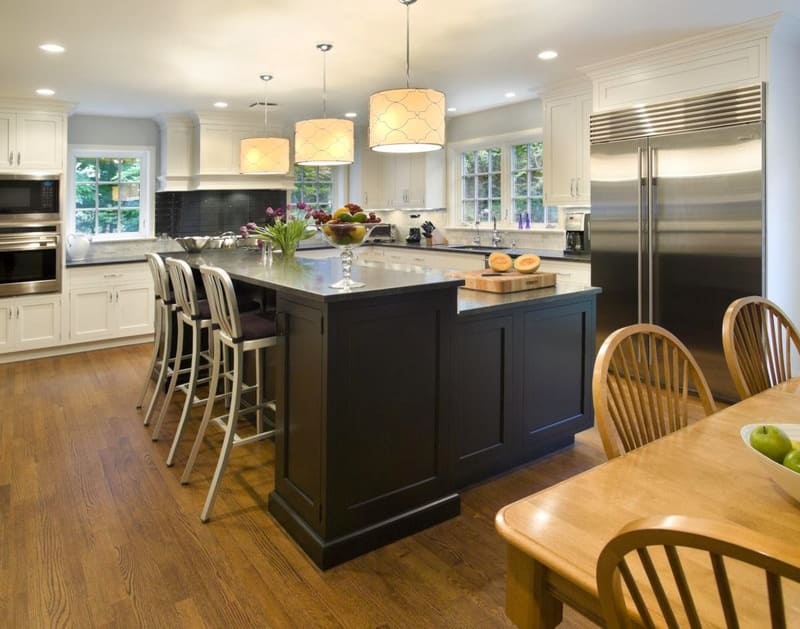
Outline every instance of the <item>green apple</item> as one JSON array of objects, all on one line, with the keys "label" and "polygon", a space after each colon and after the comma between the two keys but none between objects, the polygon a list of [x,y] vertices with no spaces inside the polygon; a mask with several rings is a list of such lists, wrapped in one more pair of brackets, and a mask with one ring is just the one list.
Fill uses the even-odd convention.
[{"label": "green apple", "polygon": [[793,449],[785,455],[783,461],[783,465],[788,468],[795,472],[800,473],[800,450],[796,449]]},{"label": "green apple", "polygon": [[791,441],[784,431],[777,427],[772,425],[762,425],[753,430],[750,434],[749,439],[751,446],[761,453],[775,461],[781,463],[786,455],[792,450],[792,446]]}]

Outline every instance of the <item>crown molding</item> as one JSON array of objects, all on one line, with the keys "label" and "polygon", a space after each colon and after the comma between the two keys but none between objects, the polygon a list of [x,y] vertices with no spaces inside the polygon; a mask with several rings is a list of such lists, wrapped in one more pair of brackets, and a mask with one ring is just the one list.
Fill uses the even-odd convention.
[{"label": "crown molding", "polygon": [[63,113],[69,115],[77,107],[77,103],[72,102],[37,98],[0,98],[0,107],[6,110],[19,111],[33,111],[53,113]]},{"label": "crown molding", "polygon": [[776,13],[732,26],[686,38],[631,54],[577,68],[593,80],[605,78],[619,74],[630,74],[664,64],[669,64],[681,59],[690,59],[709,51],[739,45],[745,42],[766,38],[771,34],[783,14]]}]

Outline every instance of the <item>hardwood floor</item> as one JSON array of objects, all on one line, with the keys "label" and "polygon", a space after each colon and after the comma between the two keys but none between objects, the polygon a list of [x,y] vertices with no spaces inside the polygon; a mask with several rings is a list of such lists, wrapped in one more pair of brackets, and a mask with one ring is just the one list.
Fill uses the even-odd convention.
[{"label": "hardwood floor", "polygon": [[[176,395],[160,442],[152,442],[135,405],[149,357],[149,344],[0,366],[0,627],[212,627],[414,627],[510,627],[503,613],[505,548],[492,523],[499,507],[606,460],[594,429],[579,435],[574,447],[463,492],[461,516],[322,573],[309,561],[266,511],[266,499],[273,483],[274,448],[269,441],[234,450],[210,523],[201,524],[199,515],[215,465],[221,433],[210,428],[190,485],[178,483],[198,422],[192,422],[173,469],[164,464],[183,398]],[[567,609],[563,627],[586,627],[594,625]]]}]

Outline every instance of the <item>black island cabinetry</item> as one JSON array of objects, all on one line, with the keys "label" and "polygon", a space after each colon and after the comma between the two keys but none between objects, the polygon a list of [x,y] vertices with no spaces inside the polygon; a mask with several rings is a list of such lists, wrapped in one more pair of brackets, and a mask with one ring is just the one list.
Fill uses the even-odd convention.
[{"label": "black island cabinetry", "polygon": [[190,265],[213,264],[226,268],[234,279],[274,290],[279,331],[283,337],[278,361],[275,489],[269,496],[268,509],[320,569],[327,568],[459,514],[459,489],[572,443],[575,433],[593,425],[590,384],[594,349],[595,289],[563,286],[502,296],[458,289],[463,281],[438,274],[354,266],[354,278],[363,280],[367,287],[345,294],[328,286],[340,276],[339,260],[301,259],[265,266],[251,252],[223,250],[185,256]]}]

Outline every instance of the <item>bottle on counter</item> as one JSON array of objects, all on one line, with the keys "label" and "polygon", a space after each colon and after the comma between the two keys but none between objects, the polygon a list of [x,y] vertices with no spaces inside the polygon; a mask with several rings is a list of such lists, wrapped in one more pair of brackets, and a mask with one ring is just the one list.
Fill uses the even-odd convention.
[{"label": "bottle on counter", "polygon": [[529,229],[531,228],[530,219],[530,214],[531,213],[527,212],[525,214],[525,229]]}]

